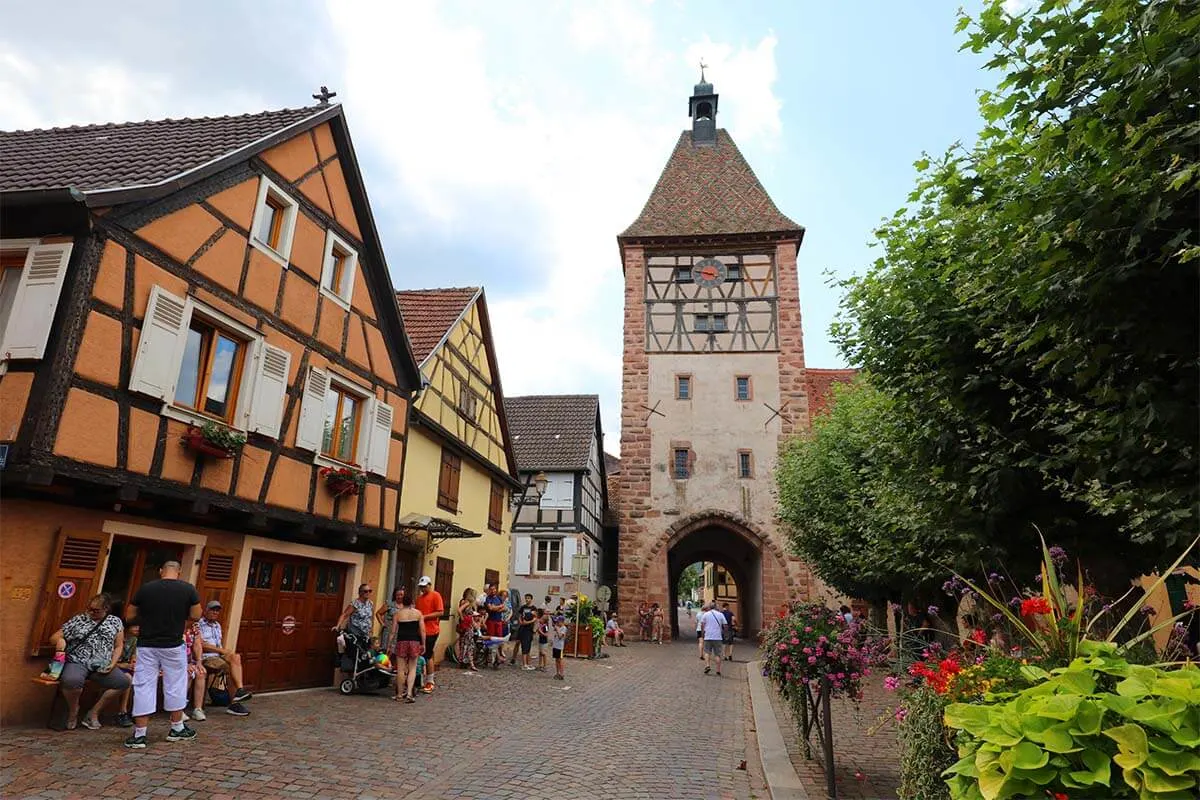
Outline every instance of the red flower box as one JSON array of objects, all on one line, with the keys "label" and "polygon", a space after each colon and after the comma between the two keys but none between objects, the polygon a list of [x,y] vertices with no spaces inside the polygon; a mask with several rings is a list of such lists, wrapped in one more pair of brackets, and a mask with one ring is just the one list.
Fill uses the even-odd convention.
[{"label": "red flower box", "polygon": [[336,497],[347,496],[357,496],[360,492],[358,484],[354,481],[334,478],[330,478],[326,484],[331,493]]},{"label": "red flower box", "polygon": [[231,459],[234,453],[211,443],[204,437],[202,432],[199,428],[189,427],[182,437],[182,442],[184,446],[196,453],[220,459]]}]

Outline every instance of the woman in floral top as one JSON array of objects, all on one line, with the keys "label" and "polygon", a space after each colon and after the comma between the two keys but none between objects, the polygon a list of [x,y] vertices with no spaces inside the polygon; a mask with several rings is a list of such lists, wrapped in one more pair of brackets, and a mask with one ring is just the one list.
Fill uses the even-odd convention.
[{"label": "woman in floral top", "polygon": [[358,597],[347,606],[337,623],[335,630],[343,629],[369,640],[372,626],[374,607],[370,598],[373,591],[369,584],[362,584],[358,590]]},{"label": "woman in floral top", "polygon": [[390,638],[392,623],[396,613],[402,606],[402,600],[407,591],[403,588],[396,588],[393,593],[392,600],[380,608],[375,615],[381,626],[381,644],[379,649],[383,652],[390,653],[392,649]]},{"label": "woman in floral top", "polygon": [[91,598],[85,611],[71,618],[50,637],[56,651],[56,659],[65,661],[59,681],[68,704],[67,729],[74,730],[79,722],[79,701],[85,681],[90,680],[105,690],[82,721],[83,726],[94,730],[100,728],[99,713],[105,703],[116,698],[130,686],[130,678],[124,672],[114,669],[122,653],[124,641],[124,627],[120,619],[111,613],[111,600],[102,594]]}]

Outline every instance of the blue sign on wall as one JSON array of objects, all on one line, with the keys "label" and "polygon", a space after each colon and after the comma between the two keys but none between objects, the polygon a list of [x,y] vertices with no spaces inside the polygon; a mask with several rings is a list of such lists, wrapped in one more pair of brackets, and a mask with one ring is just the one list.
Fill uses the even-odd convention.
[{"label": "blue sign on wall", "polygon": [[6,465],[9,448],[9,444],[0,444],[0,470],[4,469]]}]

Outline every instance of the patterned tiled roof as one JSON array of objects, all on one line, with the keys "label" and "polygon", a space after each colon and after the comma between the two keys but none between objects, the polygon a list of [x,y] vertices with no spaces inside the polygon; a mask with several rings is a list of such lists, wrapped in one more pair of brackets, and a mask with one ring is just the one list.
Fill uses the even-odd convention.
[{"label": "patterned tiled roof", "polygon": [[518,469],[525,472],[540,470],[582,470],[587,468],[599,409],[599,395],[533,395],[505,398],[505,408]]},{"label": "patterned tiled roof", "polygon": [[396,294],[404,324],[415,358],[420,365],[429,357],[448,331],[460,317],[468,305],[481,291],[476,287],[451,288],[398,291]]},{"label": "patterned tiled roof", "polygon": [[330,110],[328,105],[234,116],[131,122],[6,132],[0,132],[0,191],[8,191],[73,187],[84,192],[155,185],[245,147],[315,115]]},{"label": "patterned tiled roof", "polygon": [[808,403],[810,419],[828,409],[833,399],[833,384],[838,383],[851,383],[858,374],[858,369],[818,369],[806,368]]},{"label": "patterned tiled roof", "polygon": [[792,231],[801,232],[803,228],[780,212],[727,132],[720,128],[715,145],[693,145],[690,130],[683,131],[675,148],[639,217],[619,238],[733,234]]}]

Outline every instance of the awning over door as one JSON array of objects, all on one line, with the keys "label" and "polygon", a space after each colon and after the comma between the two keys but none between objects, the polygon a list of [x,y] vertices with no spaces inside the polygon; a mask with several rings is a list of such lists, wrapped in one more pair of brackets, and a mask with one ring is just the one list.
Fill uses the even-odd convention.
[{"label": "awning over door", "polygon": [[483,534],[469,530],[449,520],[420,514],[411,513],[404,516],[400,521],[399,526],[402,530],[417,531],[424,531],[428,535],[430,542],[453,539],[465,539],[480,538]]}]

